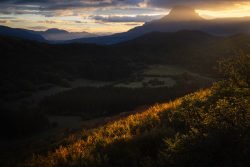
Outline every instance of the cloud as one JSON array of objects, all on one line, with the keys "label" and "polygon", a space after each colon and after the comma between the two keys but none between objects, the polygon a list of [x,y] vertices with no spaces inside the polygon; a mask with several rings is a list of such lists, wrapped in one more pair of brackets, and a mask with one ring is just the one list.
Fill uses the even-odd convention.
[{"label": "cloud", "polygon": [[[145,22],[160,18],[161,16],[166,15],[169,11],[169,9],[176,5],[189,5],[197,10],[206,14],[210,14],[216,17],[223,12],[223,14],[227,11],[228,16],[244,16],[249,14],[250,0],[0,0],[0,19],[1,23],[10,26],[24,28],[30,27],[31,29],[46,28],[41,26],[56,27],[73,31],[89,30],[92,32],[101,32],[105,31],[112,32],[119,32],[126,31],[133,27],[141,25]],[[211,14],[211,12],[217,12],[215,15]],[[219,11],[211,11],[217,9]],[[4,23],[6,19],[8,22]],[[13,19],[9,17],[15,17]],[[243,12],[243,7],[244,9],[244,15]]]},{"label": "cloud", "polygon": [[80,24],[81,23],[85,23],[81,21],[73,21],[76,23]]},{"label": "cloud", "polygon": [[144,0],[0,0],[0,3],[12,5],[37,5],[39,6],[41,10],[61,10],[65,9],[84,8],[95,8],[100,7],[98,8],[105,7],[129,5],[137,5],[142,2],[144,2]]},{"label": "cloud", "polygon": [[143,0],[0,0],[0,14],[27,14],[42,15],[47,17],[51,17],[61,15],[61,13],[65,13],[64,11],[69,10],[73,11],[69,14],[73,15],[71,14],[78,11],[76,10],[80,10],[81,13],[85,12],[89,10],[94,10],[112,8],[122,7],[129,6],[138,6],[139,3],[145,1]]},{"label": "cloud", "polygon": [[36,30],[47,30],[49,28],[45,26],[31,26],[33,27],[28,27],[28,28]]},{"label": "cloud", "polygon": [[141,24],[135,23],[128,23],[124,25],[128,26],[139,26]]},{"label": "cloud", "polygon": [[146,3],[153,6],[164,7],[168,7],[181,4],[184,5],[210,5],[227,4],[231,4],[249,2],[249,0],[0,0],[0,3],[19,4],[37,4],[41,6],[42,7],[54,9],[74,8],[75,7],[95,7],[99,6],[100,7],[104,6],[123,5],[139,5],[145,3]]},{"label": "cloud", "polygon": [[13,19],[17,19],[15,17],[5,16],[0,16],[0,19],[8,20]]},{"label": "cloud", "polygon": [[0,24],[3,24],[9,22],[6,20],[0,20]]},{"label": "cloud", "polygon": [[[140,8],[141,9],[166,8],[171,8],[176,5],[188,5],[193,7],[197,9],[220,9],[220,7],[226,8],[226,6],[231,7],[236,3],[241,4],[249,2],[250,0],[0,0],[0,14],[10,15],[11,14],[15,14],[20,15],[24,14],[35,15],[41,15],[46,17],[63,16],[74,16],[93,11],[100,11],[99,15],[103,15],[103,12],[117,9],[115,15],[119,14],[123,14],[123,9],[125,10],[135,8],[138,12]],[[137,19],[140,21],[143,20],[147,21],[151,19],[141,17]],[[122,18],[108,18],[113,22]],[[134,18],[124,18],[124,20],[129,20]],[[97,17],[96,20],[103,20]],[[136,13],[139,14],[147,14],[145,13]],[[104,22],[106,18],[103,18]]]},{"label": "cloud", "polygon": [[50,20],[49,20],[46,20],[42,21],[38,21],[38,23],[52,24],[56,24],[58,22]]},{"label": "cloud", "polygon": [[98,16],[91,16],[91,18],[98,21],[107,22],[146,22],[161,18],[162,17],[164,16],[162,15],[144,15],[128,16],[100,16],[96,15]]}]

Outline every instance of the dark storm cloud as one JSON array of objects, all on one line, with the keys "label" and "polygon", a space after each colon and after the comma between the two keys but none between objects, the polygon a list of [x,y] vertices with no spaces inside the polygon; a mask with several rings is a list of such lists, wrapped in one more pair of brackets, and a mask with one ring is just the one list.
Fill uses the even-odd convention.
[{"label": "dark storm cloud", "polygon": [[0,0],[0,4],[1,2],[3,3],[13,5],[39,5],[46,8],[47,7],[51,9],[61,9],[79,7],[102,7],[120,5],[137,5],[145,0]]},{"label": "dark storm cloud", "polygon": [[139,3],[145,1],[143,0],[0,0],[0,13],[5,14],[12,14],[10,13],[19,14],[23,14],[27,13],[28,14],[32,14],[31,11],[35,14],[39,14],[49,16],[54,15],[51,12],[58,10],[62,10],[71,9],[69,10],[78,9],[83,9],[88,8],[99,9],[109,7],[116,7],[121,6],[119,7],[128,6],[137,6]]},{"label": "dark storm cloud", "polygon": [[221,6],[230,5],[237,3],[250,2],[250,0],[0,0],[0,14],[34,14],[43,15],[49,17],[56,15],[55,11],[60,10],[64,10],[68,9],[72,10],[76,9],[80,9],[85,10],[83,9],[91,8],[95,10],[100,9],[111,7],[123,7],[128,6],[132,7],[137,6],[141,3],[147,4],[149,6],[153,7],[166,8],[170,8],[175,5],[188,5],[199,8],[211,8],[209,7],[217,8]]},{"label": "dark storm cloud", "polygon": [[8,5],[8,4],[13,6],[18,5],[38,5],[40,8],[40,10],[59,10],[64,9],[85,8],[93,8],[112,7],[126,5],[131,5],[129,6],[137,5],[144,2],[151,6],[163,8],[163,7],[167,7],[167,8],[171,7],[175,5],[183,5],[204,6],[213,6],[217,5],[226,4],[228,5],[236,3],[249,2],[249,0],[0,0],[0,4],[1,3]]},{"label": "dark storm cloud", "polygon": [[136,6],[140,3],[145,1],[143,0],[0,0],[0,14],[32,14],[43,15],[47,17],[52,17],[57,15],[58,14],[54,11],[62,10],[89,9],[94,9],[94,10],[111,7],[117,7],[132,6]]}]

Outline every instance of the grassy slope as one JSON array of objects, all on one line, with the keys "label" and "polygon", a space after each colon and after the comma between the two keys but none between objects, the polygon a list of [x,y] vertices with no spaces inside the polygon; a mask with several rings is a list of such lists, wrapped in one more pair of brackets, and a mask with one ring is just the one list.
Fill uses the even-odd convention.
[{"label": "grassy slope", "polygon": [[247,156],[250,152],[249,142],[250,136],[249,131],[250,123],[249,88],[239,89],[228,89],[218,84],[209,89],[197,92],[171,102],[154,106],[144,112],[129,116],[128,118],[114,122],[97,129],[82,132],[80,136],[71,137],[68,143],[45,156],[36,156],[25,165],[31,166],[123,166],[163,166],[167,165],[172,166],[209,166],[246,166],[250,164]]}]

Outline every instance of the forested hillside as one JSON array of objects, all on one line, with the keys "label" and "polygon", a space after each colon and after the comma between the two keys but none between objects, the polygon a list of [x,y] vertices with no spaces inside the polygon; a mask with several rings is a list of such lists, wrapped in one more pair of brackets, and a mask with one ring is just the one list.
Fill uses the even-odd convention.
[{"label": "forested hillside", "polygon": [[73,166],[127,166],[136,167],[171,166],[175,167],[182,166],[232,167],[239,166],[249,166],[250,162],[249,158],[250,150],[249,139],[250,141],[250,102],[250,57],[242,52],[236,55],[220,62],[219,68],[225,79],[216,83],[210,88],[188,95],[168,103],[156,105],[141,113],[136,114],[96,129],[88,130],[84,130],[78,135],[72,137],[63,145],[51,152],[35,156],[24,163],[27,166],[42,167],[46,166],[50,167]]},{"label": "forested hillside", "polygon": [[81,44],[59,45],[52,45],[19,39],[1,36],[0,39],[0,71],[1,79],[0,84],[1,100],[12,101],[29,95],[29,94],[45,87],[49,84],[67,87],[70,86],[68,82],[77,78],[85,78],[97,80],[107,80],[105,81],[115,80],[126,77],[140,66],[134,67],[127,58],[122,57],[116,54],[111,54],[108,48],[95,45]]},{"label": "forested hillside", "polygon": [[0,37],[0,68],[1,80],[0,85],[1,99],[11,101],[28,96],[33,92],[45,88],[49,85],[58,85],[66,87],[70,86],[69,81],[79,78],[85,78],[89,79],[110,81],[125,78],[141,69],[153,64],[164,64],[179,65],[193,71],[213,76],[217,75],[215,68],[216,61],[233,53],[237,50],[241,49],[249,53],[250,51],[248,45],[250,41],[249,35],[241,34],[229,37],[220,37],[209,35],[205,33],[197,31],[181,31],[174,33],[152,33],[127,42],[109,46],[101,46],[89,44],[75,44],[53,45],[3,36]]}]

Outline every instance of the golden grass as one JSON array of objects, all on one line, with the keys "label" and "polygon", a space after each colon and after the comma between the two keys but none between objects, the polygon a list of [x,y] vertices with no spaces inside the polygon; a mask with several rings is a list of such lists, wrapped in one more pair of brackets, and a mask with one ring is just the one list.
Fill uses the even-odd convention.
[{"label": "golden grass", "polygon": [[104,147],[111,144],[115,142],[124,141],[128,140],[134,137],[160,126],[162,121],[160,116],[162,112],[166,112],[178,110],[178,107],[182,104],[183,100],[187,99],[194,100],[198,99],[201,100],[206,98],[211,95],[211,90],[202,90],[197,92],[167,103],[159,104],[153,106],[143,112],[128,116],[129,117],[108,124],[104,126],[99,128],[86,131],[83,130],[81,138],[65,146],[61,146],[54,151],[50,152],[45,156],[35,155],[32,160],[29,160],[26,164],[26,166],[37,166],[35,167],[44,166],[49,167],[60,166],[64,165],[69,166],[76,162],[84,166],[88,164],[92,160],[96,162],[98,157],[93,157],[92,154],[99,146]]}]

